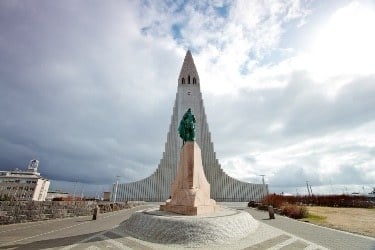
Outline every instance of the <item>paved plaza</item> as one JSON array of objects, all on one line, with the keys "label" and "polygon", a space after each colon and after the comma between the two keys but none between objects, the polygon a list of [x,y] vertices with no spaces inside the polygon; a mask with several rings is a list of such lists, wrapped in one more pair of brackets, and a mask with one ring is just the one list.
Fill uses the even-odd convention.
[{"label": "paved plaza", "polygon": [[[90,216],[47,221],[0,226],[0,249],[112,249],[180,249],[183,247],[176,245],[162,245],[139,240],[127,235],[121,228],[121,222],[129,218],[131,214],[138,210],[149,208],[158,204],[150,204],[138,207],[131,209],[114,212],[101,215],[99,219],[95,221],[91,220]],[[200,249],[370,249],[375,250],[375,238],[367,237],[339,231],[316,226],[306,223],[297,221],[281,216],[277,216],[275,220],[269,220],[267,213],[246,207],[246,203],[222,203],[220,204],[248,212],[259,222],[259,227],[256,232],[239,241],[224,245],[209,245]]]}]

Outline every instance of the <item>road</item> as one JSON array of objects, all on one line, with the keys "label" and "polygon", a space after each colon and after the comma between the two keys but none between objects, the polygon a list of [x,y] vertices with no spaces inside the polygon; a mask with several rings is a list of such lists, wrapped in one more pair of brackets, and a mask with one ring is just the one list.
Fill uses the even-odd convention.
[{"label": "road", "polygon": [[[105,248],[120,249],[174,249],[176,246],[168,246],[151,243],[138,240],[131,237],[119,229],[120,223],[128,218],[133,212],[155,206],[155,204],[150,204],[126,210],[103,214],[95,222],[89,216],[37,222],[0,226],[0,249],[62,249],[66,250],[75,249],[101,249]],[[275,220],[267,220],[267,213],[247,208],[245,203],[225,203],[224,205],[249,212],[253,217],[261,222],[257,233],[233,245],[213,247],[217,249],[326,249],[368,249],[375,250],[375,238],[366,237],[320,227],[286,218],[278,215]]]},{"label": "road", "polygon": [[340,231],[326,228],[299,221],[282,216],[276,215],[276,219],[272,220],[268,220],[268,214],[269,213],[253,209],[244,209],[247,211],[256,219],[273,227],[275,227],[291,234],[325,247],[329,249],[368,249],[375,250],[375,238],[367,237],[345,232]]},{"label": "road", "polygon": [[110,230],[118,226],[123,221],[129,218],[132,213],[138,210],[146,208],[144,206],[140,206],[140,207],[103,214],[97,220],[93,221],[91,216],[86,216],[37,222],[24,223],[0,226],[0,249],[42,249],[56,247],[61,248],[75,244],[83,240],[93,236]]}]

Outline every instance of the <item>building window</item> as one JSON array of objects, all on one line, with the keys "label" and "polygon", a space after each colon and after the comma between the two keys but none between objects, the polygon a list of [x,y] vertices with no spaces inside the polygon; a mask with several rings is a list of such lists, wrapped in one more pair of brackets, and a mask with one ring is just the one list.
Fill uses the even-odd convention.
[{"label": "building window", "polygon": [[185,84],[185,80],[186,79],[182,78],[181,83],[184,84]]},{"label": "building window", "polygon": [[193,84],[196,84],[196,78],[194,76],[193,80]]},{"label": "building window", "polygon": [[188,77],[188,84],[190,84],[190,74]]}]

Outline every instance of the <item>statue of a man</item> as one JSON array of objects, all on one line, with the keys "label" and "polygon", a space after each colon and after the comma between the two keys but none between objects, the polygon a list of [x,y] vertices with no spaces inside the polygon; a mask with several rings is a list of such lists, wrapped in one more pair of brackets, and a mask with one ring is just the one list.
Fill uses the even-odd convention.
[{"label": "statue of a man", "polygon": [[190,107],[185,114],[180,122],[178,130],[181,138],[183,139],[183,143],[184,145],[186,141],[194,141],[195,139],[195,125],[196,121],[194,116],[192,113]]}]

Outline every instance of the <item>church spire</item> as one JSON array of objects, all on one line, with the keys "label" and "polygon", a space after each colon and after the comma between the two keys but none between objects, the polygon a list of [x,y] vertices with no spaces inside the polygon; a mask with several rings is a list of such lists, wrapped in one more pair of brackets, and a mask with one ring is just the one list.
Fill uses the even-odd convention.
[{"label": "church spire", "polygon": [[195,66],[193,58],[191,53],[190,50],[188,50],[184,59],[184,60],[180,73],[179,78],[178,80],[179,84],[199,84],[199,76]]},{"label": "church spire", "polygon": [[[171,193],[171,185],[177,174],[177,167],[179,164],[180,153],[182,142],[178,135],[178,131],[179,123],[187,110],[190,109],[194,114],[196,120],[195,129],[195,138],[201,149],[203,166],[206,177],[211,186],[210,192],[213,199],[220,201],[246,201],[251,200],[258,201],[268,194],[268,186],[264,184],[253,184],[240,181],[228,176],[221,167],[216,155],[209,130],[201,93],[199,77],[190,51],[187,51],[180,73],[177,90],[171,121],[167,135],[164,152],[157,169],[151,176],[136,182],[120,184],[117,199],[125,201],[130,200],[161,201],[168,199]],[[115,190],[115,184],[112,189]]]}]

